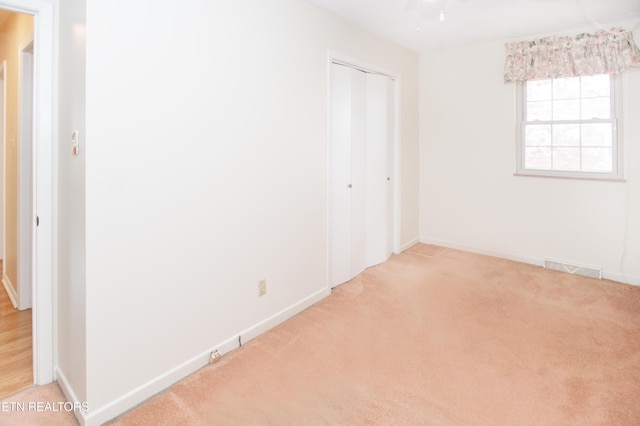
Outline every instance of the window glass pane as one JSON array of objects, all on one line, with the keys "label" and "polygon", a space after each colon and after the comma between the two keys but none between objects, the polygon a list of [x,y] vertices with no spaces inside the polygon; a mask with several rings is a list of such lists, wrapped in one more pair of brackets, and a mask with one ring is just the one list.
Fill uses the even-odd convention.
[{"label": "window glass pane", "polygon": [[576,99],[580,97],[580,80],[577,78],[561,78],[553,80],[553,99]]},{"label": "window glass pane", "polygon": [[612,147],[612,125],[609,123],[596,123],[592,124],[582,124],[582,142],[583,146],[591,146]]},{"label": "window glass pane", "polygon": [[595,75],[593,76],[586,76],[581,78],[581,96],[585,98],[590,97],[610,97],[610,91],[611,77],[608,75]]},{"label": "window glass pane", "polygon": [[601,172],[612,172],[612,148],[582,148],[582,171]]},{"label": "window glass pane", "polygon": [[585,172],[596,178],[610,177],[618,160],[616,125],[616,106],[613,102],[613,94],[618,95],[618,86],[613,87],[614,77],[609,75],[590,76],[539,80],[526,82],[522,87],[525,98],[518,108],[525,108],[522,128],[523,132],[521,143],[522,157],[519,164],[519,170],[531,170],[550,176],[576,176],[570,172]]},{"label": "window glass pane", "polygon": [[551,125],[527,125],[525,131],[525,146],[551,146]]},{"label": "window glass pane", "polygon": [[535,147],[526,147],[525,150],[525,162],[524,167],[527,169],[543,170],[547,170],[551,169],[551,148]]},{"label": "window glass pane", "polygon": [[580,171],[580,148],[553,148],[553,170],[570,171]]},{"label": "window glass pane", "polygon": [[580,119],[580,100],[561,100],[559,101],[553,101],[553,120],[576,120]]},{"label": "window glass pane", "polygon": [[552,85],[551,80],[537,80],[533,81],[527,81],[526,86],[526,92],[527,100],[532,101],[550,100],[552,93]]},{"label": "window glass pane", "polygon": [[563,124],[561,125],[553,125],[553,146],[580,146],[580,124]]},{"label": "window glass pane", "polygon": [[609,119],[611,115],[610,112],[611,106],[611,102],[609,97],[604,98],[600,97],[601,98],[590,98],[582,100],[582,119],[586,120],[595,119]]},{"label": "window glass pane", "polygon": [[527,114],[526,121],[534,121],[538,120],[545,121],[551,120],[552,116],[552,106],[551,102],[547,101],[539,101],[535,102],[527,102]]}]

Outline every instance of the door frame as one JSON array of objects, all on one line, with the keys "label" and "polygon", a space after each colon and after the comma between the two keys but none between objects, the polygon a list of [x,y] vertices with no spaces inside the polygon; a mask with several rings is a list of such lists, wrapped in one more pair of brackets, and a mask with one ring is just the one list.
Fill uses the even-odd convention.
[{"label": "door frame", "polygon": [[40,220],[36,228],[35,217],[32,218],[33,241],[32,258],[33,289],[32,294],[33,352],[33,372],[34,384],[39,385],[50,383],[54,380],[54,273],[53,251],[55,220],[54,192],[57,184],[55,177],[54,149],[57,145],[55,134],[56,113],[53,107],[55,98],[54,83],[56,78],[54,48],[56,42],[54,5],[57,1],[45,0],[0,0],[0,8],[34,16],[34,87],[33,172],[34,213]]},{"label": "door frame", "polygon": [[326,85],[327,89],[327,144],[326,157],[327,187],[326,225],[327,233],[327,287],[332,287],[329,281],[330,271],[330,251],[331,226],[330,219],[332,196],[329,183],[331,167],[331,93],[332,64],[342,65],[368,73],[373,73],[387,76],[393,81],[394,99],[394,128],[392,144],[393,148],[393,171],[392,175],[393,183],[392,189],[393,203],[393,228],[392,251],[398,255],[401,251],[401,174],[400,170],[401,158],[400,144],[401,136],[401,128],[400,124],[401,114],[400,102],[401,82],[400,73],[330,50],[328,52]]}]

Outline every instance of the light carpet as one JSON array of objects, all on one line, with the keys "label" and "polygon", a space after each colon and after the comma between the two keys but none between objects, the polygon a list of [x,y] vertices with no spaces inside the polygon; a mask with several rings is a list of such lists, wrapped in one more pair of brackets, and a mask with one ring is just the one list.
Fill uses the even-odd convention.
[{"label": "light carpet", "polygon": [[[113,425],[453,425],[640,425],[640,287],[575,276],[512,261],[420,244],[334,289],[331,295],[304,312],[227,355],[218,363],[204,368],[114,421]],[[2,413],[0,424],[73,424],[73,420],[52,414],[47,422],[18,413]],[[21,394],[21,398],[40,397],[40,387]]]}]

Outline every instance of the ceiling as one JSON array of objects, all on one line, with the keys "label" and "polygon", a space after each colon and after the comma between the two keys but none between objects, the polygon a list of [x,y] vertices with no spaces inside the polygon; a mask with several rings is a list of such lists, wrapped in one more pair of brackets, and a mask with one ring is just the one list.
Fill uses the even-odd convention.
[{"label": "ceiling", "polygon": [[[439,20],[441,0],[307,0],[367,30],[415,51],[420,52],[441,48],[446,48],[494,40],[515,39],[535,34],[541,34],[581,27],[591,27],[596,31],[600,24],[607,28],[606,23],[630,19],[635,20],[632,25],[636,27],[640,24],[640,0],[444,0],[444,23]],[[422,19],[418,19],[415,1],[420,1]],[[419,23],[420,31],[416,31]]]}]

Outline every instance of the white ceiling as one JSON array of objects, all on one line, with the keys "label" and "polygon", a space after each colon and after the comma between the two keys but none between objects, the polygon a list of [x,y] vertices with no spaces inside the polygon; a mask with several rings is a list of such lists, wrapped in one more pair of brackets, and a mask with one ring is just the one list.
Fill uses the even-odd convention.
[{"label": "white ceiling", "polygon": [[[596,30],[599,23],[606,27],[607,23],[635,18],[640,25],[640,0],[444,0],[445,21],[440,23],[439,17],[441,0],[420,0],[423,18],[418,20],[415,0],[307,0],[365,29],[417,52],[501,39],[514,39],[531,35],[589,26]],[[419,22],[421,31],[416,30]],[[409,5],[411,9],[405,10]]]}]

